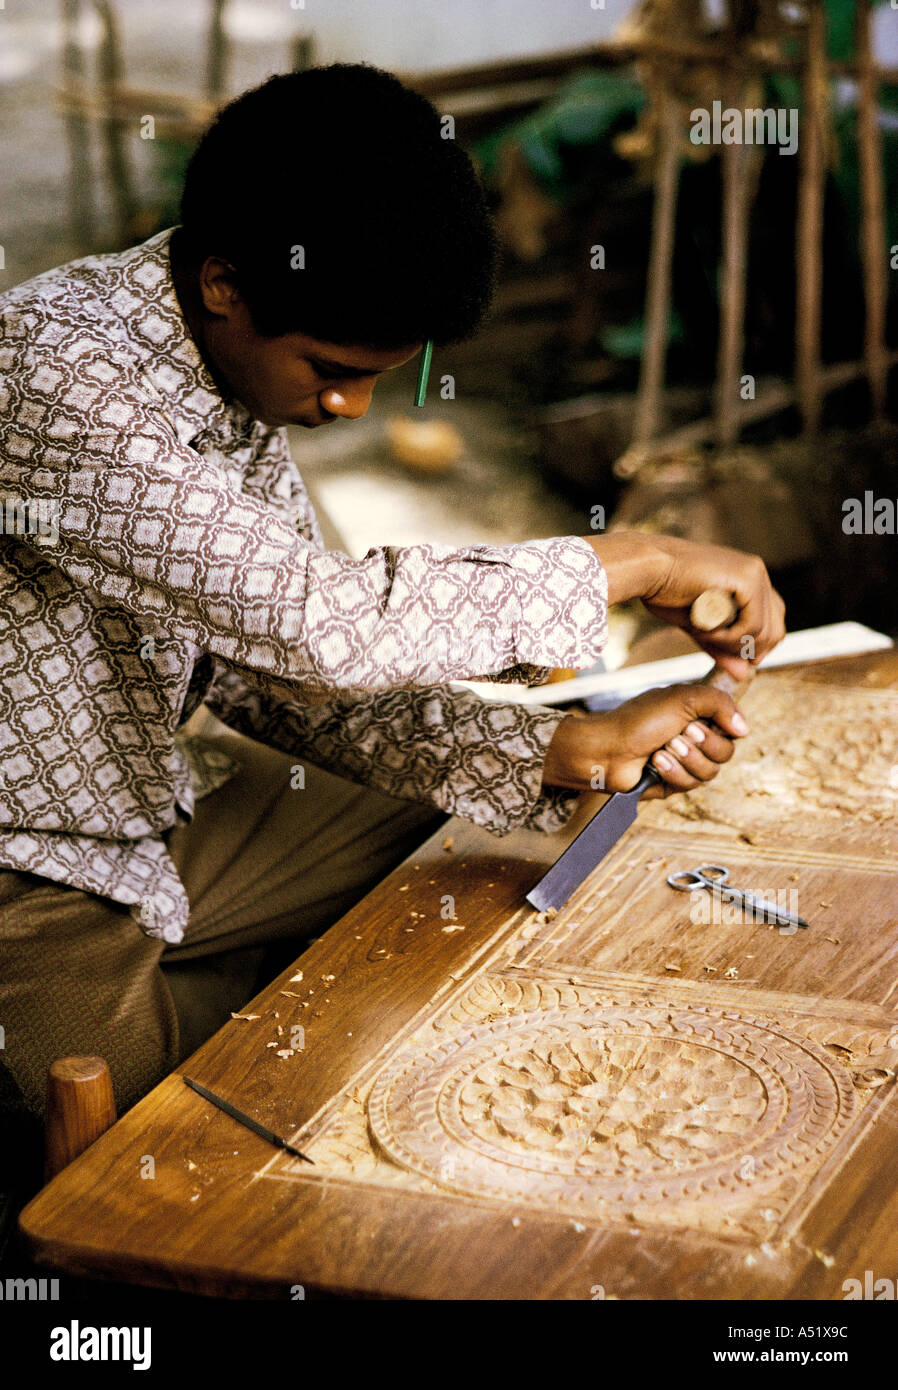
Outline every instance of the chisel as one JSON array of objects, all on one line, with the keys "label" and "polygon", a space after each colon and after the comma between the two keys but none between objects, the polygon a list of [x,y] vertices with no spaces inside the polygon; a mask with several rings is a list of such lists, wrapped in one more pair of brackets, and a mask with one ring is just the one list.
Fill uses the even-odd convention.
[{"label": "chisel", "polygon": [[[556,910],[563,905],[636,819],[639,801],[644,791],[663,780],[657,771],[647,762],[637,783],[630,791],[613,793],[551,868],[526,896],[526,900],[539,911]],[[692,625],[703,632],[727,626],[736,618],[738,609],[732,596],[719,590],[707,590],[697,598],[690,611]],[[753,675],[741,683],[718,666],[700,683],[712,685],[737,699],[745,691]]]}]

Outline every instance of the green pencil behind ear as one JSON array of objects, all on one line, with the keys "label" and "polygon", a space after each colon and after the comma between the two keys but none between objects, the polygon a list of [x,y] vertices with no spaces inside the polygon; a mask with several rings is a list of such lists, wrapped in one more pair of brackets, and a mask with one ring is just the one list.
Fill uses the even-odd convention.
[{"label": "green pencil behind ear", "polygon": [[423,407],[425,402],[428,380],[434,344],[432,340],[428,340],[424,345],[419,366],[419,370],[415,394],[414,405],[418,407]]}]

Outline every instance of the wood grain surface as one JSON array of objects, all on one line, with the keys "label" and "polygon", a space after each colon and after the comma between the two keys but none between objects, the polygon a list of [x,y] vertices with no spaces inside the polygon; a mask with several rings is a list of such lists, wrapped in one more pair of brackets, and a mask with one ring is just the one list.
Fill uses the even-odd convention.
[{"label": "wood grain surface", "polygon": [[[181,1068],[301,1148],[316,1166],[293,1161],[202,1101],[174,1073],[43,1190],[22,1215],[22,1225],[36,1258],[71,1272],[237,1297],[289,1298],[291,1286],[356,1295],[447,1299],[834,1298],[847,1278],[898,1267],[895,1074],[898,1063],[898,770],[890,762],[898,712],[898,654],[891,652],[760,675],[744,701],[753,732],[711,790],[642,806],[635,826],[552,920],[532,912],[523,897],[573,834],[497,837],[458,821],[436,835],[242,1011]],[[724,863],[739,886],[792,897],[811,929],[790,933],[767,923],[729,920],[710,896],[674,892],[666,874],[710,862]]]}]

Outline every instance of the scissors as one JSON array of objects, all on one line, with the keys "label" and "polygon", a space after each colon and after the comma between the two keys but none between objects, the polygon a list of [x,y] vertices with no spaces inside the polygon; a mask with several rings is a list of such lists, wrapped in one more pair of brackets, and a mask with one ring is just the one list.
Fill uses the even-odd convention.
[{"label": "scissors", "polygon": [[750,907],[754,920],[770,921],[785,926],[808,928],[809,924],[805,919],[782,908],[776,903],[735,887],[729,884],[729,869],[720,865],[704,865],[692,870],[680,870],[668,876],[667,881],[672,888],[688,892],[705,889],[721,899]]}]

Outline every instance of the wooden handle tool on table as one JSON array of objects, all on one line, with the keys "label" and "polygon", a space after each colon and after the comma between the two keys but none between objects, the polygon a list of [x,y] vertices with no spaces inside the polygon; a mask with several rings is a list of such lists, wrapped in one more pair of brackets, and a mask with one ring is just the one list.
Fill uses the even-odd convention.
[{"label": "wooden handle tool on table", "polygon": [[47,1099],[45,1181],[49,1180],[76,1158],[116,1121],[116,1108],[110,1071],[104,1059],[96,1056],[76,1056],[57,1059],[49,1067]]}]

